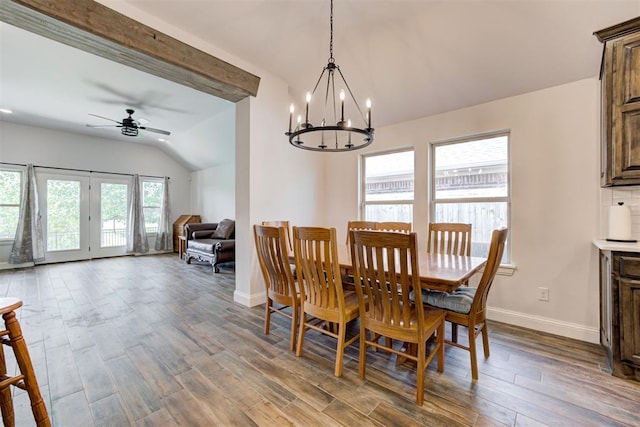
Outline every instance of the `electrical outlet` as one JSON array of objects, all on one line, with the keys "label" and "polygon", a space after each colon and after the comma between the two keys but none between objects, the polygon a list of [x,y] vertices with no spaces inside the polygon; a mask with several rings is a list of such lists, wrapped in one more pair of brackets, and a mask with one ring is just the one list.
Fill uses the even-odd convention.
[{"label": "electrical outlet", "polygon": [[549,289],[545,287],[538,287],[538,300],[548,302],[549,300]]}]

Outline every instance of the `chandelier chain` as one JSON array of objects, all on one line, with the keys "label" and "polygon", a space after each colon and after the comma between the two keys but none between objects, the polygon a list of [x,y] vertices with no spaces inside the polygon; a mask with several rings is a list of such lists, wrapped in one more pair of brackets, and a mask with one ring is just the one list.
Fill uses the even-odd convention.
[{"label": "chandelier chain", "polygon": [[334,63],[335,61],[334,57],[333,56],[333,0],[331,0],[330,5],[330,54],[329,63]]}]

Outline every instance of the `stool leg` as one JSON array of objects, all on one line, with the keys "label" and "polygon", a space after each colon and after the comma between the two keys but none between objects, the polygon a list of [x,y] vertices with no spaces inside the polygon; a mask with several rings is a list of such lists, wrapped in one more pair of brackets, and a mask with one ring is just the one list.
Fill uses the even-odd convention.
[{"label": "stool leg", "polygon": [[20,325],[16,318],[15,313],[13,311],[3,315],[6,327],[9,332],[9,336],[11,343],[21,374],[24,375],[24,381],[30,400],[33,414],[38,427],[50,427],[51,423],[44,402],[42,398],[25,341],[23,337]]},{"label": "stool leg", "polygon": [[[0,408],[2,416],[3,422],[4,427],[14,427],[15,423],[14,410],[12,400],[11,390],[10,386],[7,386],[0,391]],[[3,347],[0,343],[0,376],[7,376],[7,371]]]}]

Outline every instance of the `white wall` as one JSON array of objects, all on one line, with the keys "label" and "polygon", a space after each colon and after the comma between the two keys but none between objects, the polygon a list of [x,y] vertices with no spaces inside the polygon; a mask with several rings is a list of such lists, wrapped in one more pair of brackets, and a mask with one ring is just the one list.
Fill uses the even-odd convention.
[{"label": "white wall", "polygon": [[226,218],[234,219],[236,217],[235,188],[235,162],[217,166],[192,173],[191,178],[191,194],[192,206],[190,212],[192,214],[200,215],[202,222],[218,222]]},{"label": "white wall", "polygon": [[[157,148],[136,143],[97,138],[0,121],[0,162],[17,163],[21,164],[30,163],[34,165],[89,170],[106,172],[170,177],[170,197],[173,220],[191,206],[190,193],[190,175],[188,170]],[[11,246],[0,246],[0,262],[7,261]],[[155,243],[150,240],[150,248]]]},{"label": "white wall", "polygon": [[[560,86],[404,123],[377,129],[374,143],[366,152],[379,151],[402,147],[414,147],[416,159],[416,201],[414,209],[414,228],[421,234],[420,247],[425,247],[424,237],[428,223],[427,182],[427,155],[429,142],[502,129],[511,129],[510,148],[512,205],[510,231],[513,263],[517,268],[513,276],[497,276],[489,300],[490,318],[527,327],[598,343],[599,314],[598,309],[598,257],[590,241],[599,235],[599,83],[597,79],[587,79]],[[343,239],[347,221],[358,217],[357,193],[359,152],[327,157],[324,223],[337,227]],[[538,287],[549,287],[550,302],[537,301]]]}]

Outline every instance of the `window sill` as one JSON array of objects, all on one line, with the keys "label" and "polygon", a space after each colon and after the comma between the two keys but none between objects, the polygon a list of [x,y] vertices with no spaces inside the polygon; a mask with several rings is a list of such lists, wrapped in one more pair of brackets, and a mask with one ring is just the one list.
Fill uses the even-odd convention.
[{"label": "window sill", "polygon": [[515,265],[511,264],[501,264],[496,274],[498,275],[507,276],[513,276],[516,270],[517,269]]}]

